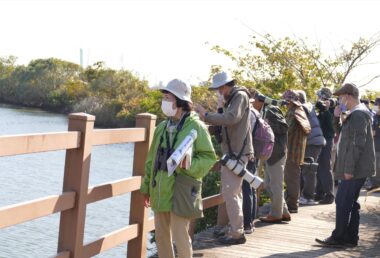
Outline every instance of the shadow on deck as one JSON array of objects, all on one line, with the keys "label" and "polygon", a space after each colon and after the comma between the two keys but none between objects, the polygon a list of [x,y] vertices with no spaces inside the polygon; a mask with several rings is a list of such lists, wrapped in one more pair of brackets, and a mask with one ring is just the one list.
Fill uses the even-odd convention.
[{"label": "shadow on deck", "polygon": [[335,204],[327,205],[319,205],[299,207],[299,214],[293,214],[291,223],[273,224],[267,224],[256,221],[256,229],[252,235],[246,235],[247,241],[244,245],[225,246],[219,245],[212,233],[214,229],[209,229],[196,235],[194,243],[194,257],[202,257],[207,258],[216,257],[220,258],[257,257],[284,257],[288,258],[301,257],[380,257],[380,193],[374,193],[366,197],[366,191],[363,191],[360,198],[361,210],[360,238],[358,247],[346,249],[340,248],[329,248],[318,246],[314,240],[316,237],[321,238],[328,237],[333,229],[335,224]]}]

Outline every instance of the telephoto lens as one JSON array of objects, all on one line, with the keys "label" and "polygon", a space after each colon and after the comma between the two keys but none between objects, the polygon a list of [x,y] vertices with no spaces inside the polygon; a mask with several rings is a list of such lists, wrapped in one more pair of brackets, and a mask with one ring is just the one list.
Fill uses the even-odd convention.
[{"label": "telephoto lens", "polygon": [[220,161],[221,164],[229,169],[236,175],[240,177],[244,177],[242,178],[247,181],[251,186],[252,187],[256,189],[260,187],[263,182],[263,180],[259,177],[254,175],[246,169],[243,163],[239,160],[233,158],[228,154],[224,154],[226,155],[223,155]]},{"label": "telephoto lens", "polygon": [[286,105],[289,103],[285,100],[276,100],[268,97],[260,93],[257,93],[255,96],[256,99],[269,105],[280,106]]}]

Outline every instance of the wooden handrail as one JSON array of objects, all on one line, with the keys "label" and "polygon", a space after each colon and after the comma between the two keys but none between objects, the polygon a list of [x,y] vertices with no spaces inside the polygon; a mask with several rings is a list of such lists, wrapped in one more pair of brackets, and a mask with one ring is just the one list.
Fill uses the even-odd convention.
[{"label": "wooden handrail", "polygon": [[119,195],[134,191],[140,189],[141,183],[141,176],[135,176],[128,178],[106,183],[105,184],[99,185],[89,188],[87,198],[87,204],[102,200]]},{"label": "wooden handrail", "polygon": [[146,129],[144,128],[124,128],[122,129],[97,129],[93,131],[93,134],[92,145],[114,144],[119,143],[126,143],[141,142],[145,141],[145,137],[146,137],[145,133]]},{"label": "wooden handrail", "polygon": [[105,235],[98,239],[92,242],[85,245],[83,253],[83,258],[91,257],[118,245],[127,242],[132,239],[136,238],[141,232],[138,231],[138,224],[132,224]]},{"label": "wooden handrail", "polygon": [[75,192],[65,192],[61,195],[55,195],[42,198],[30,201],[8,206],[2,207],[0,209],[0,228],[3,228],[45,216],[58,212],[68,210],[74,207],[75,203]]},{"label": "wooden handrail", "polygon": [[[69,115],[69,131],[64,132],[0,136],[0,146],[7,146],[0,149],[0,157],[49,151],[66,150],[65,170],[63,191],[62,195],[55,195],[0,208],[0,229],[61,211],[61,216],[57,258],[65,258],[72,257],[77,258],[90,257],[122,243],[128,242],[128,257],[146,257],[146,251],[147,233],[155,229],[154,217],[148,217],[149,210],[143,206],[143,196],[139,190],[144,172],[144,163],[152,140],[155,127],[156,117],[150,114],[139,114],[136,118],[136,128],[110,129],[93,129],[94,117],[83,113]],[[133,176],[128,178],[88,187],[89,171],[92,146],[116,143],[135,143],[133,167]],[[129,225],[105,235],[91,243],[83,244],[83,238],[86,210],[87,204],[109,198],[131,192],[130,217]],[[203,199],[203,205],[205,209],[215,206],[223,202],[223,196],[215,195]],[[209,127],[211,134],[215,133],[215,127]]]},{"label": "wooden handrail", "polygon": [[43,133],[36,134],[18,135],[14,135],[0,136],[0,146],[7,146],[5,147],[0,148],[0,156],[7,156],[40,152],[73,149],[80,147],[80,132],[76,131],[72,132]]},{"label": "wooden handrail", "polygon": [[203,209],[207,209],[221,204],[224,203],[224,199],[222,195],[221,194],[218,194],[204,198],[203,199]]}]

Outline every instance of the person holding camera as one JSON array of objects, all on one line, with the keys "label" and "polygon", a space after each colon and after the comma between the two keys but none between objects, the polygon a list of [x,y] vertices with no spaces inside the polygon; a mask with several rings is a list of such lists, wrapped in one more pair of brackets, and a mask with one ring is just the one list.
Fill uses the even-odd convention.
[{"label": "person holding camera", "polygon": [[[224,113],[215,113],[207,112],[202,106],[198,105],[195,108],[202,120],[210,124],[222,126],[222,134],[221,149],[223,154],[227,154],[237,160],[240,160],[245,166],[250,158],[252,158],[253,154],[250,113],[249,104],[249,94],[247,90],[236,86],[236,81],[223,71],[213,76],[212,83],[209,89],[215,91],[218,95],[222,95],[225,101],[224,109]],[[234,244],[242,244],[246,242],[243,225],[242,196],[242,184],[243,178],[237,175],[226,166],[221,166],[221,179],[222,187],[221,191],[225,201],[230,228],[226,234],[217,238],[220,243],[229,245]]]},{"label": "person holding camera", "polygon": [[339,180],[338,188],[335,199],[336,207],[336,219],[335,228],[330,236],[325,239],[315,239],[317,243],[326,246],[345,246],[350,247],[357,246],[359,238],[360,206],[358,202],[360,191],[367,177],[372,176],[375,172],[375,153],[372,128],[372,115],[364,104],[360,104],[358,87],[351,83],[346,83],[333,94],[339,97],[339,110],[343,110],[346,108],[350,111],[342,124],[338,146],[337,158],[334,170],[335,174],[335,178]]},{"label": "person holding camera", "polygon": [[307,142],[305,152],[305,157],[304,164],[301,171],[301,196],[299,200],[299,205],[312,205],[316,204],[314,197],[316,185],[316,180],[318,164],[318,160],[322,147],[326,146],[326,141],[323,135],[318,118],[317,117],[314,106],[309,102],[307,102],[306,93],[302,90],[297,90],[298,95],[303,108],[307,116],[310,123],[311,128],[311,132],[307,137]]},{"label": "person holding camera", "polygon": [[323,134],[323,135],[326,140],[326,145],[322,149],[318,161],[319,165],[317,171],[317,178],[316,191],[314,199],[316,201],[320,204],[330,204],[334,202],[334,179],[332,169],[332,152],[334,136],[335,134],[333,124],[334,109],[337,104],[337,100],[332,98],[332,93],[330,89],[326,87],[322,87],[317,93],[318,99],[316,104],[316,108],[318,113],[318,117]]},{"label": "person holding camera", "polygon": [[285,104],[284,102],[276,101],[269,98],[257,92],[254,96],[253,105],[255,109],[263,114],[263,117],[271,127],[275,137],[273,149],[271,156],[265,163],[265,176],[264,181],[266,190],[269,194],[271,199],[271,210],[266,216],[258,218],[261,222],[270,223],[279,223],[283,221],[290,221],[291,219],[284,197],[283,187],[284,177],[284,169],[286,160],[287,144],[288,125],[281,110],[277,105],[281,105]]},{"label": "person holding camera", "polygon": [[[174,258],[173,241],[174,238],[179,258],[192,258],[192,242],[188,232],[191,219],[202,216],[201,203],[201,187],[202,179],[217,160],[208,130],[204,124],[192,110],[191,89],[187,84],[178,79],[174,79],[161,89],[163,95],[161,107],[164,114],[167,118],[156,127],[150,148],[145,164],[145,174],[140,190],[145,195],[144,202],[145,207],[151,207],[154,212],[155,236],[159,258]],[[169,175],[167,161],[170,156],[195,129],[197,135],[192,145],[191,160],[183,160],[175,170],[173,175]]]},{"label": "person holding camera", "polygon": [[287,123],[289,127],[288,134],[288,146],[287,159],[285,167],[285,171],[286,195],[286,200],[289,212],[294,213],[298,213],[298,202],[300,195],[300,184],[301,166],[304,162],[307,137],[311,130],[311,127],[309,121],[300,101],[298,95],[295,90],[288,90],[283,93],[282,98],[288,101],[288,111],[286,115]]}]

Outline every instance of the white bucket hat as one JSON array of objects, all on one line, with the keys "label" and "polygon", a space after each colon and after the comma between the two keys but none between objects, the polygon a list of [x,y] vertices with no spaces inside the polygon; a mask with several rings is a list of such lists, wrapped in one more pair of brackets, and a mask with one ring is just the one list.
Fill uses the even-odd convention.
[{"label": "white bucket hat", "polygon": [[229,76],[226,72],[222,72],[215,74],[213,77],[212,85],[208,88],[211,89],[216,89],[234,80],[233,78]]},{"label": "white bucket hat", "polygon": [[160,88],[160,90],[164,90],[169,92],[173,94],[180,99],[188,102],[192,103],[191,98],[191,87],[189,86],[184,82],[178,79],[172,79],[167,85],[167,86]]}]

